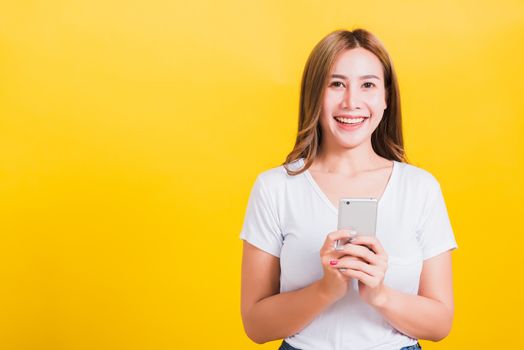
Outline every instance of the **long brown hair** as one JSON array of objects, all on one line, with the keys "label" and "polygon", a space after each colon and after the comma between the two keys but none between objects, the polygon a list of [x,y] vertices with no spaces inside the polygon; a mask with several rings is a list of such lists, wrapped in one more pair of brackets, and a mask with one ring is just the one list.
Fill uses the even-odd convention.
[{"label": "long brown hair", "polygon": [[[402,132],[400,98],[396,74],[391,59],[381,42],[371,33],[363,29],[356,29],[352,31],[344,30],[337,30],[327,35],[315,46],[307,60],[302,77],[300,98],[298,132],[294,148],[288,155],[284,164],[289,175],[298,175],[310,167],[319,151],[322,136],[319,121],[322,110],[322,101],[331,71],[338,55],[345,50],[361,47],[373,53],[383,65],[387,106],[381,121],[371,136],[372,147],[377,154],[389,160],[407,161],[404,149]],[[291,169],[287,166],[300,158],[304,158],[304,166],[296,171]]]}]

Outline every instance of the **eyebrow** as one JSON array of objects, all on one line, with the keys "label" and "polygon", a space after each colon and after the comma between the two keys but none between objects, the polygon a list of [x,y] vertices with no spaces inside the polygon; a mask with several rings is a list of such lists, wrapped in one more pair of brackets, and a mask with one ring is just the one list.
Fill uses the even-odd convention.
[{"label": "eyebrow", "polygon": [[[380,78],[378,76],[374,75],[364,75],[359,77],[359,79],[363,80],[366,79],[375,79],[380,80]],[[332,74],[331,77],[334,78],[341,78],[339,79],[349,80],[348,77],[345,76],[340,74]]]}]

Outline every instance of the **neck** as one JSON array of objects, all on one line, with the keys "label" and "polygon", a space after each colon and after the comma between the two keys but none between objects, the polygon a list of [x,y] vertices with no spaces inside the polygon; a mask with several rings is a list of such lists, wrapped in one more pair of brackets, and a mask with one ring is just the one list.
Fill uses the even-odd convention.
[{"label": "neck", "polygon": [[321,144],[319,153],[313,163],[312,169],[317,171],[342,174],[342,175],[351,176],[364,171],[368,171],[374,169],[384,166],[384,158],[383,158],[376,154],[371,145],[371,140],[370,140],[352,148],[336,147],[326,144]]}]

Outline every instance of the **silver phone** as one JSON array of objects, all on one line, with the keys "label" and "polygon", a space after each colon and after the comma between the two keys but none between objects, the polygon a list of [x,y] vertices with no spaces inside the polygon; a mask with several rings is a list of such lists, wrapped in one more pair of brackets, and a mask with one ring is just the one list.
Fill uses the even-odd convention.
[{"label": "silver phone", "polygon": [[[378,202],[376,198],[341,198],[339,201],[338,220],[338,224],[337,228],[340,230],[347,230],[356,235],[376,235],[377,208]],[[339,249],[348,242],[341,242],[338,239],[335,244],[335,249]]]}]

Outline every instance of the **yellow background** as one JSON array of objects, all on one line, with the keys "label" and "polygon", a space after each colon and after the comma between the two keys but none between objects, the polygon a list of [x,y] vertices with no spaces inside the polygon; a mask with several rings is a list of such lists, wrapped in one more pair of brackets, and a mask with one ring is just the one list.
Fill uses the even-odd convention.
[{"label": "yellow background", "polygon": [[524,4],[520,1],[316,1],[260,1],[30,1],[2,1],[0,8],[0,349],[173,349],[178,348],[277,349],[277,343],[255,345],[244,334],[239,311],[241,242],[239,235],[249,192],[257,173],[280,164],[292,147],[297,123],[299,84],[304,63],[312,47],[332,29],[364,27],[375,33],[385,44],[396,65],[401,90],[407,153],[412,163],[433,173],[441,184],[460,249],[453,253],[456,313],[452,334],[440,343],[422,342],[425,349],[465,349],[521,346],[523,214],[524,176],[523,109]]}]

